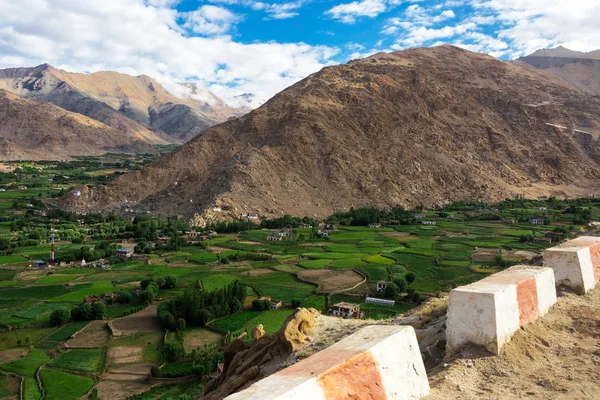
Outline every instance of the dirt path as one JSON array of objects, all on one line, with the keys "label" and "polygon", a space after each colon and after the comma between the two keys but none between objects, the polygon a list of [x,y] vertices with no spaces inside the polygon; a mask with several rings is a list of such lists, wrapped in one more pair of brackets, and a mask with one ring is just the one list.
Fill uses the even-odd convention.
[{"label": "dirt path", "polygon": [[583,297],[568,293],[560,296],[558,302],[545,317],[517,332],[500,356],[494,357],[479,349],[467,349],[446,367],[439,366],[428,373],[432,391],[426,400],[469,399],[600,399],[600,286]]}]

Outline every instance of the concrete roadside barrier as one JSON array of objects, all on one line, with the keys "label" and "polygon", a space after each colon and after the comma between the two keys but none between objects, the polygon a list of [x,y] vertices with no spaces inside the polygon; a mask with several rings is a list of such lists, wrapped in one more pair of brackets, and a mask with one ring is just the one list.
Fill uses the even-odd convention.
[{"label": "concrete roadside barrier", "polygon": [[368,326],[344,339],[338,343],[262,380],[255,383],[241,392],[228,396],[226,400],[322,400],[367,398],[372,399],[419,399],[429,393],[429,385],[414,329],[408,326]]},{"label": "concrete roadside barrier", "polygon": [[499,354],[503,345],[509,342],[513,334],[522,326],[533,321],[547,313],[550,308],[556,301],[556,290],[553,269],[527,266],[516,266],[485,278],[472,284],[453,289],[450,293],[449,298],[447,320],[447,339],[446,352],[447,356],[455,354],[460,348],[469,343],[483,346],[493,353]]},{"label": "concrete roadside barrier", "polygon": [[564,242],[559,245],[545,250],[543,254],[544,262],[544,266],[554,269],[557,284],[561,284],[571,288],[579,293],[584,294],[594,287],[600,279],[600,237],[582,236],[575,239]]}]

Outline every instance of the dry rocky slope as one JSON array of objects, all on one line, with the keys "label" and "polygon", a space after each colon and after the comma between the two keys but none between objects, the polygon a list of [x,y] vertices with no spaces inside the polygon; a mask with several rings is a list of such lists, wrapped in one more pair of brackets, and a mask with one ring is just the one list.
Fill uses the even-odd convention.
[{"label": "dry rocky slope", "polygon": [[600,50],[586,53],[573,51],[563,47],[559,47],[554,49],[539,50],[528,56],[520,58],[518,61],[529,64],[537,68],[542,69],[562,79],[584,93],[600,96]]},{"label": "dry rocky slope", "polygon": [[19,97],[9,92],[0,89],[0,160],[17,160],[21,159],[40,160],[46,160],[69,159],[71,155],[99,155],[108,152],[145,153],[156,152],[152,145],[157,143],[156,137],[119,131],[87,116],[67,111],[50,103],[39,103]]},{"label": "dry rocky slope", "polygon": [[[135,207],[160,213],[190,216],[216,204],[235,215],[246,211],[273,217],[284,213],[322,217],[337,210],[360,206],[432,206],[459,199],[499,200],[517,192],[530,196],[547,195],[581,195],[597,192],[600,175],[600,150],[597,145],[600,128],[600,98],[579,91],[564,81],[524,63],[515,64],[450,46],[442,46],[379,54],[343,65],[327,67],[279,93],[261,107],[242,117],[213,127],[177,150],[161,157],[140,171],[122,176],[107,186],[91,189],[83,188],[82,196],[66,198],[67,206],[77,210],[116,210]],[[562,130],[547,123],[567,127]]]},{"label": "dry rocky slope", "polygon": [[181,143],[193,138],[207,128],[231,118],[243,112],[230,107],[212,93],[203,91],[191,83],[181,90],[189,94],[181,98],[174,96],[153,79],[145,75],[133,76],[110,71],[98,72],[92,74],[70,73],[45,64],[33,68],[13,68],[0,70],[0,88],[10,91],[17,95],[40,102],[50,102],[67,110],[88,116],[126,133],[150,136],[155,136],[155,141],[159,144],[165,141],[173,143]]}]

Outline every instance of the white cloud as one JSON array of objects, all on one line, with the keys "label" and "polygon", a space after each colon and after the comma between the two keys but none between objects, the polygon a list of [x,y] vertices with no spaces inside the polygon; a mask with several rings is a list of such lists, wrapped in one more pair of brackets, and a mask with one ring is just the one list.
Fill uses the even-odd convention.
[{"label": "white cloud", "polygon": [[[33,0],[0,1],[0,68],[15,66],[31,66],[46,62],[69,71],[85,71],[114,70],[135,75],[144,74],[154,77],[167,86],[172,88],[177,82],[194,80],[226,100],[246,92],[255,94],[258,98],[267,99],[279,91],[325,66],[333,63],[332,57],[338,52],[337,48],[296,43],[259,43],[245,44],[234,41],[230,36],[202,37],[188,36],[178,24],[181,16],[176,10],[166,7],[151,6],[143,0],[114,0],[92,1],[58,0],[45,1]],[[223,14],[209,12],[205,17],[223,21]]]},{"label": "white cloud", "polygon": [[254,0],[207,0],[213,3],[242,5],[256,11],[264,11],[268,15],[267,19],[283,19],[292,18],[300,14],[298,10],[311,0],[300,0],[284,3],[270,3]]},{"label": "white cloud", "polygon": [[600,46],[600,1],[592,0],[473,0],[474,7],[492,13],[505,27],[497,34],[501,39],[509,41],[513,48],[512,57],[528,54],[542,47],[562,45],[571,49],[581,51],[597,50]]},{"label": "white cloud", "polygon": [[189,29],[195,33],[206,35],[222,34],[228,32],[241,18],[225,8],[212,5],[204,5],[194,11],[185,13],[182,15],[185,20],[183,27]]},{"label": "white cloud", "polygon": [[387,10],[386,9],[386,4],[385,0],[362,0],[349,3],[340,4],[326,11],[325,14],[329,15],[333,18],[341,22],[351,24],[355,22],[358,17],[368,17],[372,18]]}]

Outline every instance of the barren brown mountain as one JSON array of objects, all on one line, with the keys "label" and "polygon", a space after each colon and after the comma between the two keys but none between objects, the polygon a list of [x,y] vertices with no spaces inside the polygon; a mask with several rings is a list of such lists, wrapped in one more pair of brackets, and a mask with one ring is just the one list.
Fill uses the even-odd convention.
[{"label": "barren brown mountain", "polygon": [[49,103],[39,103],[19,97],[7,91],[0,89],[0,160],[30,159],[35,160],[48,160],[67,159],[74,155],[99,155],[109,151],[116,152],[151,153],[156,151],[152,145],[168,143],[153,135],[147,136],[135,133],[118,131],[102,123],[84,115],[73,113]]},{"label": "barren brown mountain", "polygon": [[115,72],[107,71],[90,74],[70,73],[45,64],[32,68],[15,68],[0,70],[0,89],[5,89],[23,97],[42,102],[50,102],[67,110],[89,116],[119,130],[144,135],[161,133],[165,140],[175,143],[184,142],[194,137],[209,127],[224,121],[243,112],[228,106],[214,94],[200,90],[194,86],[185,90],[181,87],[181,91],[190,93],[180,98],[171,94],[157,82],[148,76],[132,76]]},{"label": "barren brown mountain", "polygon": [[520,58],[519,61],[527,63],[537,68],[545,70],[567,82],[579,90],[590,94],[600,96],[600,50],[585,53],[573,51],[563,47],[559,47],[554,49],[539,50],[528,56]]},{"label": "barren brown mountain", "polygon": [[523,63],[518,65],[450,46],[379,54],[343,65],[328,67],[288,88],[251,113],[212,128],[174,152],[161,157],[140,171],[119,177],[109,185],[92,189],[84,188],[81,196],[65,199],[71,209],[136,209],[188,216],[217,204],[232,217],[246,211],[273,216],[283,214],[326,216],[336,210],[360,206],[432,206],[459,199],[498,200],[519,192],[528,196],[549,195],[581,195],[597,192],[600,173],[598,138],[600,134],[600,99],[578,91],[563,81]]}]

